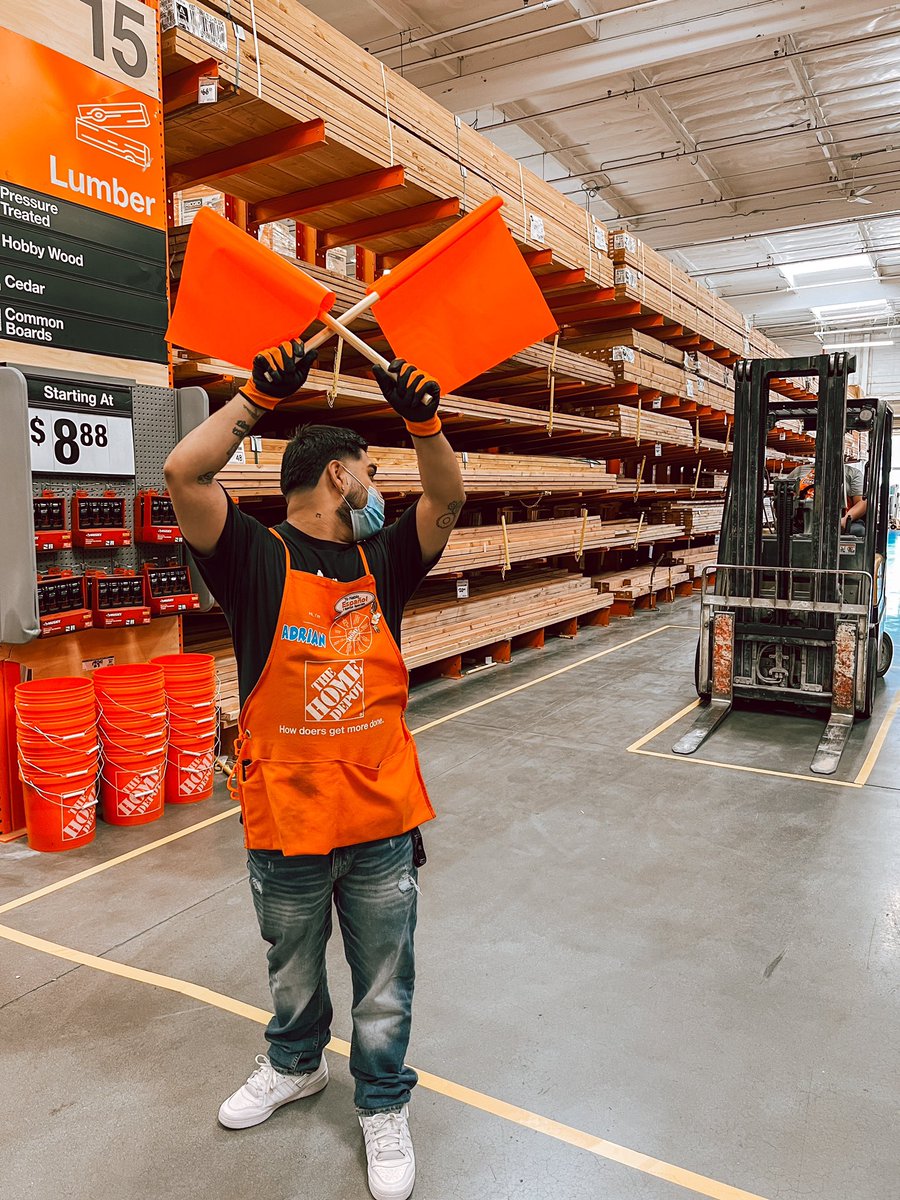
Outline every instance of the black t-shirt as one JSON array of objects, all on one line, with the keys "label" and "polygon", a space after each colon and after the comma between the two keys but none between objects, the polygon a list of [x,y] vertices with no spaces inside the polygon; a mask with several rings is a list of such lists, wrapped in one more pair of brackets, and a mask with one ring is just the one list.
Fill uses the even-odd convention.
[{"label": "black t-shirt", "polygon": [[[267,659],[275,635],[285,580],[285,546],[261,523],[229,501],[227,521],[215,550],[207,556],[192,550],[199,572],[222,609],[231,630],[237,661],[240,699],[242,706],[258,680]],[[403,609],[437,559],[423,565],[416,525],[416,504],[405,510],[398,520],[362,543],[375,582],[379,605],[399,647]],[[348,584],[364,576],[364,568],[357,543],[332,543],[305,534],[285,521],[275,527],[289,548],[292,569],[322,576]]]}]

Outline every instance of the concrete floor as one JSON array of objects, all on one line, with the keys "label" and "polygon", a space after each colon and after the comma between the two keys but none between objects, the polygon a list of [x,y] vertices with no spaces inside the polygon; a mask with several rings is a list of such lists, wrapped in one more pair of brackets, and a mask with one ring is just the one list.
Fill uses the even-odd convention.
[{"label": "concrete floor", "polygon": [[[414,1200],[674,1200],[694,1194],[729,1200],[897,1200],[900,1190],[898,1119],[900,1039],[900,853],[899,716],[865,787],[845,787],[628,752],[626,747],[691,702],[697,605],[687,601],[516,656],[512,664],[418,689],[410,706],[413,729],[534,680],[535,685],[437,725],[417,738],[438,819],[425,833],[430,864],[421,873],[418,986],[410,1061],[421,1070],[647,1156],[631,1164],[615,1146],[588,1151],[472,1105],[446,1086],[418,1088],[411,1111],[420,1173]],[[0,1196],[26,1200],[244,1200],[351,1200],[368,1196],[346,1058],[333,1052],[331,1086],[250,1131],[226,1132],[214,1120],[219,1101],[244,1079],[264,1044],[257,1022],[202,1001],[0,939],[0,1059],[5,1113],[0,1128]],[[266,1009],[264,953],[252,913],[238,823],[231,817],[0,915],[7,926],[92,955],[191,982]],[[219,796],[136,830],[102,828],[93,846],[63,855],[37,855],[20,843],[0,847],[0,904],[232,807]],[[712,761],[805,775],[822,724],[812,718],[736,713],[701,753]],[[858,724],[837,778],[852,783],[900,684],[900,654],[870,722]],[[329,956],[338,1037],[349,1037],[349,981],[337,938]],[[666,755],[689,715],[643,747]],[[707,1177],[693,1180],[652,1160]]]}]

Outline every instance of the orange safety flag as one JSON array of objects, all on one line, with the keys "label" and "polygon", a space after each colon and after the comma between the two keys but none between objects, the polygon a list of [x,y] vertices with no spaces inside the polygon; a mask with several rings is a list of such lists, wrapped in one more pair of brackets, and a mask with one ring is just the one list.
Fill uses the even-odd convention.
[{"label": "orange safety flag", "polygon": [[558,325],[501,216],[502,197],[493,197],[407,258],[399,266],[367,288],[379,296],[371,308],[396,355],[409,361],[437,380],[445,394],[517,352],[555,332]]},{"label": "orange safety flag", "polygon": [[192,223],[175,307],[166,334],[167,340],[182,347],[248,369],[257,351],[301,335],[312,322],[331,309],[337,297],[322,285],[208,207],[201,208]]}]

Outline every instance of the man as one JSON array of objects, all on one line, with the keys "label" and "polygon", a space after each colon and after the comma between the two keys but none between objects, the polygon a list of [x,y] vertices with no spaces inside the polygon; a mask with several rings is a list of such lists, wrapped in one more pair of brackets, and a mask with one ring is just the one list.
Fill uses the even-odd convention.
[{"label": "man", "polygon": [[845,493],[845,510],[841,519],[841,531],[860,538],[865,536],[866,528],[864,518],[867,511],[867,501],[864,495],[864,468],[860,462],[845,462],[844,467]]},{"label": "man", "polygon": [[[866,528],[864,518],[867,511],[867,501],[864,495],[864,467],[858,462],[844,460],[844,480],[843,510],[840,522],[841,532],[860,538],[865,536]],[[802,478],[799,487],[799,498],[804,499],[812,499],[815,491],[815,468],[810,468]],[[855,454],[851,436],[847,435],[846,454]]]},{"label": "man", "polygon": [[417,1076],[404,1062],[410,1031],[418,868],[425,860],[418,826],[433,817],[404,715],[409,679],[399,651],[402,609],[444,549],[465,499],[458,461],[440,429],[438,385],[400,360],[375,373],[384,396],[406,423],[416,450],[423,494],[392,526],[383,529],[384,507],[365,440],[350,429],[307,424],[285,448],[280,476],[288,518],[271,531],[232,504],[214,477],[260,418],[303,387],[315,355],[296,339],[255,357],[251,382],[172,450],[164,472],[181,528],[206,581],[229,621],[237,657],[241,702],[236,769],[253,903],[267,951],[274,1015],[266,1031],[269,1049],[249,1078],[220,1108],[219,1121],[228,1128],[245,1128],[264,1121],[280,1106],[322,1090],[329,1077],[322,1053],[329,1040],[332,1011],[326,979],[325,951],[336,906],[353,983],[351,1070],[367,1154],[369,1188],[376,1200],[406,1200],[414,1186],[415,1162],[408,1124],[408,1101]]}]

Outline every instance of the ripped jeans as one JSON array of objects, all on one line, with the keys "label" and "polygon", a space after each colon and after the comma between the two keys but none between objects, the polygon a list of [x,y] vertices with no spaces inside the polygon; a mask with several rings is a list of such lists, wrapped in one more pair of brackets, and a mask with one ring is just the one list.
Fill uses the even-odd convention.
[{"label": "ripped jeans", "polygon": [[336,908],[353,985],[350,1069],[355,1081],[355,1104],[361,1112],[397,1111],[408,1102],[417,1074],[404,1063],[410,1032],[414,973],[414,934],[417,910],[417,876],[410,833],[398,837],[337,849],[329,854],[285,857],[278,851],[249,850],[248,864],[252,896],[262,937],[269,943],[268,964],[274,1015],[266,1028],[270,1061],[283,1074],[298,1074],[316,1070],[329,1039],[333,1012],[326,977],[325,949],[332,930],[332,897]]}]

